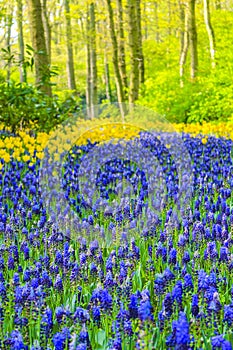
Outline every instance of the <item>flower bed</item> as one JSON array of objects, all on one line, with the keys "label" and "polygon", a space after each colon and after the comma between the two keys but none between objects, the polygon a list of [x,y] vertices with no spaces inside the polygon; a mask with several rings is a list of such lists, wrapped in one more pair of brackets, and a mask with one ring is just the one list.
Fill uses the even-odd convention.
[{"label": "flower bed", "polygon": [[[44,198],[39,175],[39,169],[44,155],[43,151],[50,135],[41,133],[34,137],[22,132],[17,136],[5,136],[0,142],[1,173],[0,208],[0,349],[162,349],[232,349],[233,299],[233,257],[232,253],[233,201],[233,173],[232,140],[223,137],[203,136],[192,137],[185,132],[181,138],[190,158],[189,169],[184,165],[185,173],[191,169],[192,179],[191,197],[184,207],[176,206],[179,177],[179,171],[169,145],[160,143],[161,136],[128,127],[124,130],[120,124],[112,128],[101,126],[89,131],[75,142],[76,135],[69,128],[72,146],[65,159],[62,174],[61,185],[67,202],[77,215],[77,225],[71,233],[60,229],[54,216],[54,210],[65,215],[55,202],[50,212]],[[77,174],[84,158],[97,147],[111,147],[103,142],[119,134],[132,147],[152,152],[157,158],[164,175],[165,201],[160,207],[150,192],[150,185],[146,174],[133,159],[121,159],[117,156],[103,163],[96,174],[96,186],[99,197],[90,204],[83,196]],[[130,200],[117,202],[117,189],[122,181],[124,198]],[[106,234],[111,234],[111,241],[106,241]],[[124,181],[131,184],[131,191],[127,186]],[[183,125],[178,127],[187,133]]]}]

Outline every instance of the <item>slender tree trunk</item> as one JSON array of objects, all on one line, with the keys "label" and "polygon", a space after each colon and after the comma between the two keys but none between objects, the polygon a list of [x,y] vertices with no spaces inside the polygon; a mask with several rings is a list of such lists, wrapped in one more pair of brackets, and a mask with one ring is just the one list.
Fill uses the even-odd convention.
[{"label": "slender tree trunk", "polygon": [[185,6],[184,2],[179,0],[179,19],[180,21],[179,26],[179,30],[180,48],[180,56],[183,50],[184,45],[185,29],[187,26],[187,24],[185,28]]},{"label": "slender tree trunk", "polygon": [[9,53],[9,60],[7,66],[7,81],[9,81],[11,76],[11,40],[11,33],[13,21],[13,10],[10,6],[8,12],[6,15],[6,47]]},{"label": "slender tree trunk", "polygon": [[159,23],[158,16],[158,2],[156,1],[154,2],[155,12],[155,21],[156,31],[156,35],[155,39],[158,44],[160,41]]},{"label": "slender tree trunk", "polygon": [[111,88],[110,77],[109,66],[107,54],[106,50],[105,48],[104,55],[104,62],[105,78],[106,95],[107,100],[111,102],[112,99],[111,94]]},{"label": "slender tree trunk", "polygon": [[118,35],[119,39],[118,44],[119,42],[118,46],[119,54],[118,52],[119,62],[119,68],[121,76],[125,91],[127,91],[128,85],[127,80],[127,76],[125,58],[125,43],[124,32],[123,23],[124,23],[123,19],[123,15],[122,0],[117,0],[117,19]]},{"label": "slender tree trunk", "polygon": [[139,91],[139,70],[138,47],[138,28],[136,10],[136,0],[129,0],[127,1],[128,11],[129,34],[129,38],[130,60],[130,67],[131,65],[130,73],[130,77],[129,98],[129,103],[132,104],[138,99]]},{"label": "slender tree trunk", "polygon": [[113,9],[112,10],[111,0],[106,0],[107,5],[108,9],[109,22],[111,39],[113,50],[113,64],[115,76],[116,84],[117,89],[118,101],[120,105],[120,109],[122,118],[124,119],[126,112],[124,103],[125,101],[125,97],[123,84],[118,64],[118,48],[117,41],[114,24]]},{"label": "slender tree trunk", "polygon": [[51,27],[49,21],[49,17],[47,11],[47,0],[42,0],[42,18],[45,35],[46,44],[46,48],[49,62],[50,65],[51,63]]},{"label": "slender tree trunk", "polygon": [[167,20],[168,23],[167,28],[167,35],[170,36],[171,34],[171,2],[172,1],[168,0],[167,4],[168,8],[168,12],[167,17],[168,15]]},{"label": "slender tree trunk", "polygon": [[68,88],[71,90],[76,90],[76,86],[74,68],[73,50],[72,39],[72,31],[71,24],[70,11],[70,7],[69,0],[65,0],[64,2],[65,10],[65,20],[66,36],[67,56],[67,66],[68,84]]},{"label": "slender tree trunk", "polygon": [[209,0],[203,0],[204,8],[204,17],[206,28],[208,34],[209,40],[210,52],[211,64],[212,68],[215,68],[215,40],[214,31],[211,22],[210,17]]},{"label": "slender tree trunk", "polygon": [[87,14],[86,31],[86,98],[87,112],[89,117],[91,117],[91,68],[90,49],[90,25],[89,10],[87,10]]},{"label": "slender tree trunk", "polygon": [[139,68],[139,80],[140,84],[144,84],[145,78],[145,73],[144,58],[143,51],[142,38],[141,19],[141,7],[140,0],[136,0],[136,8],[137,22],[138,40],[138,50]]},{"label": "slender tree trunk", "polygon": [[104,55],[104,77],[103,82],[105,86],[106,95],[106,99],[110,102],[112,102],[112,93],[110,76],[108,52],[108,43],[107,26],[107,22],[106,17],[103,22],[100,30],[101,34],[104,38],[104,43],[103,47]]},{"label": "slender tree trunk", "polygon": [[63,10],[61,6],[57,7],[57,4],[56,7],[54,9],[53,16],[56,20],[53,23],[53,28],[54,42],[56,49],[56,54],[59,55],[61,54],[60,42],[61,36],[60,31],[61,33],[61,24],[62,12]]},{"label": "slender tree trunk", "polygon": [[19,54],[19,60],[20,82],[22,83],[27,81],[27,77],[26,68],[24,64],[24,45],[23,26],[23,11],[22,0],[17,0],[17,12],[16,16],[17,20],[18,38]]},{"label": "slender tree trunk", "polygon": [[197,34],[196,27],[195,8],[195,0],[188,0],[188,7],[189,27],[189,35],[190,47],[191,61],[191,65],[190,74],[191,80],[195,80],[197,74],[198,66],[198,61],[197,42]]},{"label": "slender tree trunk", "polygon": [[91,72],[90,79],[90,83],[91,92],[90,90],[91,104],[91,114],[92,118],[96,117],[97,111],[98,100],[97,87],[97,70],[96,49],[96,31],[95,10],[95,6],[93,2],[92,2],[89,9],[90,13],[90,74]]},{"label": "slender tree trunk", "polygon": [[44,92],[50,96],[52,94],[50,82],[50,77],[49,62],[46,47],[44,31],[42,19],[42,12],[40,0],[28,0],[29,8],[30,28],[31,30],[32,46],[34,50],[35,69],[36,81],[37,86]]},{"label": "slender tree trunk", "polygon": [[189,29],[188,24],[189,24],[187,7],[185,3],[181,2],[179,2],[180,12],[180,20],[181,24],[180,37],[180,59],[179,63],[180,67],[180,86],[183,87],[184,85],[183,79],[184,75],[184,67],[186,62],[188,49],[189,45],[189,32],[188,34]]},{"label": "slender tree trunk", "polygon": [[146,3],[144,3],[143,6],[143,13],[142,17],[144,20],[144,39],[147,40],[148,36],[148,27],[147,14],[147,10]]}]

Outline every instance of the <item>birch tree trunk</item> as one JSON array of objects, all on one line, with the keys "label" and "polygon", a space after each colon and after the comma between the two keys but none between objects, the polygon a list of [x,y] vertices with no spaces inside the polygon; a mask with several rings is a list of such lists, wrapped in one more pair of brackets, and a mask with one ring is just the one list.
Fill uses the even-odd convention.
[{"label": "birch tree trunk", "polygon": [[23,26],[23,11],[22,0],[17,0],[17,12],[16,16],[17,22],[18,38],[19,54],[19,60],[20,82],[22,83],[27,81],[27,77],[26,68],[24,64],[24,45]]},{"label": "birch tree trunk", "polygon": [[124,106],[125,98],[123,84],[118,64],[118,46],[117,41],[114,24],[113,9],[112,10],[111,0],[106,0],[108,11],[109,23],[111,39],[113,51],[113,59],[112,57],[115,76],[117,91],[118,100],[120,108],[121,115],[124,120],[124,118],[126,113],[125,104]]},{"label": "birch tree trunk", "polygon": [[28,0],[29,10],[30,26],[31,32],[32,46],[34,50],[35,70],[36,81],[36,85],[45,93],[51,96],[52,94],[50,82],[50,77],[49,62],[47,53],[46,46],[44,31],[42,19],[42,10],[40,0]]},{"label": "birch tree trunk", "polygon": [[190,74],[191,80],[194,81],[196,77],[198,68],[198,61],[197,42],[197,35],[196,26],[195,7],[195,0],[189,0],[188,3],[188,9],[189,29],[189,33],[190,51],[191,61]]},{"label": "birch tree trunk", "polygon": [[212,68],[215,68],[216,64],[215,63],[215,40],[214,31],[211,22],[210,17],[209,0],[203,0],[204,10],[204,17],[206,28],[208,34],[209,40],[210,52],[211,64]]},{"label": "birch tree trunk", "polygon": [[122,0],[117,0],[117,18],[118,36],[119,40],[118,41],[118,48],[119,54],[118,52],[119,62],[119,68],[125,92],[126,92],[128,87],[127,76],[125,58],[125,41],[123,23],[123,15]]}]

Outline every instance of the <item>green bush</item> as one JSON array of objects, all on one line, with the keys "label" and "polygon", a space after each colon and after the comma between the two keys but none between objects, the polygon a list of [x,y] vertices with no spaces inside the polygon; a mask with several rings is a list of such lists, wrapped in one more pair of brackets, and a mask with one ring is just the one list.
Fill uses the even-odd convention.
[{"label": "green bush", "polygon": [[11,130],[12,132],[16,132],[20,128],[32,128],[35,130],[47,132],[67,118],[74,109],[77,108],[77,101],[71,98],[68,102],[66,101],[60,102],[56,96],[52,98],[49,97],[37,89],[30,85],[25,83],[2,83],[0,86],[0,123]]},{"label": "green bush", "polygon": [[172,79],[173,84],[169,84],[165,81],[157,85],[154,80],[153,79],[146,81],[145,91],[143,96],[138,102],[156,111],[159,115],[164,116],[169,122],[180,122],[191,123],[207,121],[222,121],[226,120],[233,115],[233,88],[232,84],[209,81],[198,82],[194,83],[186,82],[183,88],[179,87],[179,82]]},{"label": "green bush", "polygon": [[193,98],[193,102],[187,115],[187,122],[189,123],[193,122],[214,121],[218,120],[221,121],[225,120],[231,116],[233,112],[233,107],[232,102],[233,96],[232,91],[232,87],[228,88],[211,87],[207,89],[194,94],[192,98]]}]

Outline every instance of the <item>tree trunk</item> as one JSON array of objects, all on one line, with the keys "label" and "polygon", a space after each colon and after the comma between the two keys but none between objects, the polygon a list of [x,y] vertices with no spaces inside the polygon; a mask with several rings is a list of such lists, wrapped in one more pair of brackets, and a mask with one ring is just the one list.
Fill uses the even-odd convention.
[{"label": "tree trunk", "polygon": [[129,98],[129,103],[132,104],[138,99],[139,89],[139,71],[138,48],[138,28],[136,10],[136,0],[128,0],[127,2],[128,8],[128,12],[129,34],[129,40],[130,62],[130,67],[131,65],[130,73],[130,77]]},{"label": "tree trunk", "polygon": [[70,11],[70,7],[69,0],[65,0],[64,2],[65,10],[65,21],[66,37],[67,57],[67,68],[68,84],[68,88],[71,90],[76,90],[76,86],[74,68],[73,50],[72,39],[72,31],[71,24]]},{"label": "tree trunk", "polygon": [[208,34],[209,40],[210,52],[211,64],[212,68],[215,68],[215,39],[213,27],[212,28],[210,17],[209,0],[203,0],[204,6],[204,17],[206,28]]},{"label": "tree trunk", "polygon": [[119,62],[119,68],[121,76],[121,77],[124,87],[126,93],[128,87],[127,78],[126,68],[125,57],[125,40],[124,36],[123,19],[123,15],[122,0],[117,0],[117,21],[118,33],[119,43],[118,47],[119,53],[118,52]]},{"label": "tree trunk", "polygon": [[89,9],[90,13],[90,86],[91,110],[91,114],[92,118],[96,117],[97,115],[98,96],[97,91],[97,70],[96,49],[96,31],[95,10],[95,6],[93,2],[92,2]]},{"label": "tree trunk", "polygon": [[23,11],[22,0],[17,0],[17,15],[16,13],[17,21],[18,36],[19,56],[19,60],[20,82],[22,83],[27,81],[27,77],[26,68],[24,64],[24,45],[23,26]]},{"label": "tree trunk", "polygon": [[136,8],[137,22],[138,40],[138,51],[139,69],[139,78],[140,84],[144,84],[145,78],[145,70],[144,61],[143,50],[142,39],[141,20],[141,11],[140,0],[136,0]]},{"label": "tree trunk", "polygon": [[147,16],[147,12],[146,3],[144,3],[143,6],[143,13],[142,17],[144,20],[144,39],[147,40],[148,36],[148,25]]},{"label": "tree trunk", "polygon": [[189,28],[189,37],[190,45],[191,63],[190,76],[192,81],[194,81],[196,77],[197,73],[198,65],[198,61],[197,42],[197,34],[196,27],[195,8],[195,0],[188,0],[188,8]]},{"label": "tree trunk", "polygon": [[188,22],[189,24],[187,7],[183,2],[179,2],[180,14],[180,21],[181,23],[180,28],[181,26],[180,35],[180,63],[179,61],[180,67],[180,86],[183,87],[184,85],[183,79],[184,73],[184,68],[187,56],[188,49],[189,45]]},{"label": "tree trunk", "polygon": [[46,44],[46,48],[49,62],[50,65],[51,63],[51,27],[49,21],[49,17],[47,11],[47,0],[42,0],[42,18],[45,35]]},{"label": "tree trunk", "polygon": [[154,4],[155,8],[155,21],[156,31],[156,35],[155,39],[158,44],[160,41],[159,23],[158,16],[158,3],[156,0]]},{"label": "tree trunk", "polygon": [[36,81],[37,86],[44,92],[50,96],[52,94],[50,82],[50,77],[49,62],[46,47],[44,31],[42,19],[42,12],[40,0],[28,0],[29,8],[30,28],[31,30],[32,46],[34,50],[35,69]]},{"label": "tree trunk", "polygon": [[119,68],[118,63],[118,47],[116,35],[114,25],[113,8],[112,10],[111,0],[106,0],[108,9],[109,22],[111,39],[113,50],[113,64],[115,76],[117,91],[119,105],[122,118],[124,119],[125,115],[126,112],[124,103],[125,101],[125,97],[123,85]]},{"label": "tree trunk", "polygon": [[86,101],[88,117],[91,117],[91,69],[90,50],[90,26],[89,9],[87,12],[86,32]]},{"label": "tree trunk", "polygon": [[110,76],[109,67],[108,58],[107,47],[107,43],[105,40],[104,53],[104,82],[106,90],[106,97],[109,102],[112,102],[112,94],[111,87]]},{"label": "tree trunk", "polygon": [[6,15],[6,47],[8,51],[9,55],[9,59],[7,65],[7,81],[11,80],[10,79],[11,73],[11,33],[13,21],[13,10],[10,6],[9,11]]},{"label": "tree trunk", "polygon": [[167,35],[170,36],[171,34],[171,2],[172,1],[168,0],[167,4],[168,8],[168,12],[167,17],[168,15],[167,20],[168,24],[167,25]]},{"label": "tree trunk", "polygon": [[57,4],[56,6],[53,10],[53,18],[55,18],[55,19],[53,23],[53,34],[54,42],[56,50],[56,55],[60,55],[61,53],[60,43],[61,41],[61,24],[62,12],[63,10],[61,6],[57,7]]}]

